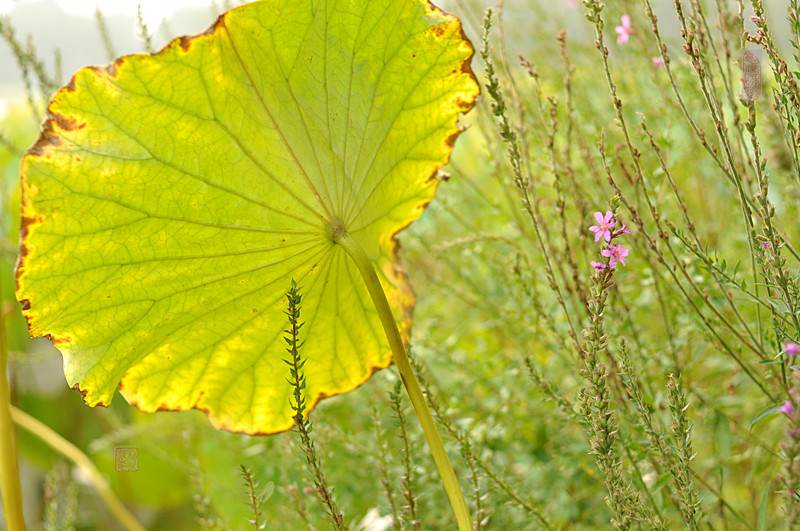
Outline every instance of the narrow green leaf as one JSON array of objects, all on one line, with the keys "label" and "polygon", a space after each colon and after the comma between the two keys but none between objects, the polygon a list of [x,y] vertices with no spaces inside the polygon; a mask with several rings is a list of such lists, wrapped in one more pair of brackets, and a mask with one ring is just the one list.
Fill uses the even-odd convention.
[{"label": "narrow green leaf", "polygon": [[719,444],[720,455],[724,461],[728,461],[730,457],[733,438],[730,428],[728,419],[723,415],[717,415],[716,422],[716,431],[718,446]]},{"label": "narrow green leaf", "polygon": [[671,481],[672,477],[670,473],[666,473],[661,476],[658,479],[653,485],[650,490],[654,494],[658,493],[661,489]]},{"label": "narrow green leaf", "polygon": [[790,314],[790,311],[783,301],[775,298],[769,298],[767,302],[780,313],[783,314]]},{"label": "narrow green leaf", "polygon": [[780,409],[781,405],[773,405],[768,407],[759,413],[750,424],[749,429],[751,432],[755,425],[764,419],[770,417]]},{"label": "narrow green leaf", "polygon": [[769,501],[769,495],[772,489],[770,484],[768,484],[763,491],[761,503],[759,509],[757,520],[757,531],[767,531],[768,527]]}]

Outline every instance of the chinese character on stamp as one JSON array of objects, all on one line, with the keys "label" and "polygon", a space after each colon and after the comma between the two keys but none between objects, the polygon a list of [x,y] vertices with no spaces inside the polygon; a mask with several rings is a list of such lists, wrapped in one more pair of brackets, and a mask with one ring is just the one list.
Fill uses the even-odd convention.
[{"label": "chinese character on stamp", "polygon": [[115,470],[118,472],[138,472],[139,468],[139,449],[135,447],[119,447],[115,449]]},{"label": "chinese character on stamp", "polygon": [[761,58],[761,50],[744,50],[742,53],[742,86],[744,99],[753,101],[760,98],[761,94],[762,81]]}]

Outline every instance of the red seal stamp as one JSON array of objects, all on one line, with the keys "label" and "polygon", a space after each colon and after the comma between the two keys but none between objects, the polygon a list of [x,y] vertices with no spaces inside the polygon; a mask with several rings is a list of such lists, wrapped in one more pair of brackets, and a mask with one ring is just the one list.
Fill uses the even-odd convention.
[{"label": "red seal stamp", "polygon": [[139,449],[135,447],[117,447],[115,450],[115,471],[120,472],[138,472],[139,468]]},{"label": "red seal stamp", "polygon": [[742,53],[742,78],[743,98],[747,100],[755,100],[761,97],[762,80],[761,50],[744,50]]}]

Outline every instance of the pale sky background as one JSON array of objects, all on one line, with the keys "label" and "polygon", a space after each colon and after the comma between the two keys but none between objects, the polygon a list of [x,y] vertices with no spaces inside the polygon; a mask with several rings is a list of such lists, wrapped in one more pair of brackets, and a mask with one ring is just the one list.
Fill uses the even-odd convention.
[{"label": "pale sky background", "polygon": [[[96,6],[100,7],[107,21],[116,55],[144,52],[141,41],[137,35],[135,17],[140,0],[0,0],[0,15],[8,16],[16,32],[17,39],[25,43],[29,33],[39,55],[44,58],[48,68],[53,65],[53,51],[57,46],[61,51],[64,78],[58,81],[65,84],[76,70],[88,64],[108,64],[109,58],[101,39],[94,16]],[[143,18],[153,38],[154,48],[159,49],[176,36],[199,34],[209,27],[220,13],[242,3],[238,0],[141,0]],[[24,96],[22,81],[16,60],[5,42],[0,41],[0,120],[9,113],[10,101],[19,102]]]},{"label": "pale sky background", "polygon": [[[9,17],[19,40],[24,43],[30,34],[39,56],[44,58],[48,70],[52,71],[54,48],[60,48],[64,73],[58,83],[65,84],[76,70],[87,65],[109,63],[109,57],[101,41],[94,15],[96,5],[104,12],[112,38],[115,55],[121,55],[144,52],[143,46],[136,32],[135,18],[139,0],[0,0],[0,15]],[[581,5],[571,8],[569,0],[506,0],[506,32],[511,57],[521,52],[536,60],[535,42],[564,26],[571,41],[592,42],[594,38],[593,30],[583,17],[584,9]],[[199,34],[211,25],[219,14],[244,2],[240,0],[141,0],[143,17],[153,38],[153,46],[158,49],[177,36]],[[22,80],[16,61],[6,43],[0,40],[0,121],[7,115],[12,101],[24,100]],[[465,4],[484,6],[497,4],[497,0],[435,0],[436,4],[447,10],[461,15],[466,33],[476,44],[479,40],[480,10],[466,9]],[[655,0],[655,5],[662,31],[677,38],[678,25],[671,0]],[[784,44],[789,30],[781,27],[785,22],[785,0],[764,0],[771,20],[777,27],[777,40]],[[609,34],[613,38],[613,19],[607,22]]]},{"label": "pale sky background", "polygon": [[[129,15],[136,13],[140,0],[57,0],[58,5],[69,13],[92,17],[98,5],[107,16],[118,14]],[[196,0],[141,0],[143,17],[148,26],[157,27],[163,19],[172,17],[179,8],[186,7],[202,7],[211,5],[212,1]],[[0,13],[9,13],[13,7],[26,3],[26,0],[0,0]],[[224,2],[220,1],[216,3],[221,6]]]}]

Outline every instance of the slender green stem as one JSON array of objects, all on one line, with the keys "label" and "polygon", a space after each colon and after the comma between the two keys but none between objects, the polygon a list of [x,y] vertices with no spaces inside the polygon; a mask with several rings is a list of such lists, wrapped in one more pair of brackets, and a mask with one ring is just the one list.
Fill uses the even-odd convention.
[{"label": "slender green stem", "polygon": [[145,529],[115,495],[105,478],[86,454],[76,446],[64,438],[56,432],[35,418],[11,405],[11,417],[15,423],[35,436],[59,453],[83,469],[88,475],[91,482],[109,509],[123,526],[130,531],[145,531]]},{"label": "slender green stem", "polygon": [[8,353],[6,347],[6,336],[2,294],[0,291],[0,484],[7,531],[25,531],[25,524],[23,514],[22,499],[16,450],[15,432],[11,417],[10,388],[7,376],[7,369]]},{"label": "slender green stem", "polygon": [[410,364],[401,336],[387,299],[371,261],[362,248],[342,226],[335,228],[332,235],[333,241],[341,246],[353,260],[360,272],[375,306],[394,356],[394,360],[420,423],[455,515],[459,531],[472,531],[471,519],[465,499],[419,384]]}]

